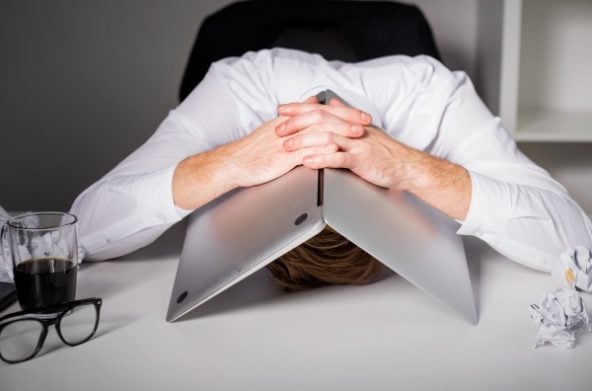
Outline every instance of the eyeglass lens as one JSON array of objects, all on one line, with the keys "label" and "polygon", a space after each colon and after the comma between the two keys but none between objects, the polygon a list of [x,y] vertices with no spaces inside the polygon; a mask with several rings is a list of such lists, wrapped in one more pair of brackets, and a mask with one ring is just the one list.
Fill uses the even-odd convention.
[{"label": "eyeglass lens", "polygon": [[0,352],[5,360],[10,361],[20,361],[28,358],[34,354],[36,350],[44,329],[43,325],[40,321],[31,319],[23,319],[6,325],[2,330],[0,334]]},{"label": "eyeglass lens", "polygon": [[97,320],[97,312],[95,306],[91,303],[79,305],[62,317],[59,323],[59,329],[64,342],[71,345],[79,344],[90,338],[94,333]]}]

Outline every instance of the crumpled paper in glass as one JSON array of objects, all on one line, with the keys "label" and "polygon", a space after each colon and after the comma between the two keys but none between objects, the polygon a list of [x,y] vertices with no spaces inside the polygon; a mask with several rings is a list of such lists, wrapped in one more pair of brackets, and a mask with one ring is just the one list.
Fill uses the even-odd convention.
[{"label": "crumpled paper in glass", "polygon": [[[0,282],[12,282],[11,277],[8,270],[7,271],[5,261],[3,255],[2,243],[0,241]],[[11,216],[0,206],[0,227],[2,227]]]},{"label": "crumpled paper in glass", "polygon": [[533,347],[536,348],[549,344],[559,348],[570,349],[574,347],[578,335],[592,330],[588,312],[584,302],[576,290],[567,288],[559,288],[551,292],[548,291],[544,292],[539,304],[531,304],[529,310],[530,316],[533,321],[539,325],[539,330],[535,338],[535,343]]},{"label": "crumpled paper in glass", "polygon": [[[52,232],[38,237],[35,242],[31,244],[31,253],[25,246],[19,246],[20,256],[21,259],[40,258],[44,257],[45,249],[49,247],[53,248],[57,257],[68,258],[68,250],[67,246],[60,238],[57,232]],[[0,242],[0,282],[13,282],[12,265],[9,260],[8,247]],[[0,228],[13,216],[8,213],[0,206]],[[78,245],[78,262],[80,263],[85,256],[85,249],[80,245]],[[30,221],[31,225],[35,225],[36,221],[36,216],[30,216]],[[6,256],[3,251],[7,252]]]}]

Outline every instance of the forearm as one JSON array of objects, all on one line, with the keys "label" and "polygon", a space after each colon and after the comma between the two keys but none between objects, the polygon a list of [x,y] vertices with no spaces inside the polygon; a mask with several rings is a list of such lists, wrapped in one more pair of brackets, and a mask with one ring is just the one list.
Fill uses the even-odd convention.
[{"label": "forearm", "polygon": [[232,154],[232,145],[224,145],[212,150],[188,157],[179,163],[176,167],[173,177],[172,193],[175,205],[183,209],[196,209],[238,186],[230,158]]},{"label": "forearm", "polygon": [[[402,169],[404,180],[396,183],[398,188],[405,190],[418,197],[431,206],[441,211],[450,217],[459,220],[465,220],[471,200],[471,179],[467,169],[443,159],[438,158],[421,151],[411,149],[405,152],[409,156],[401,164],[407,165]],[[398,181],[402,178],[397,178]]]}]

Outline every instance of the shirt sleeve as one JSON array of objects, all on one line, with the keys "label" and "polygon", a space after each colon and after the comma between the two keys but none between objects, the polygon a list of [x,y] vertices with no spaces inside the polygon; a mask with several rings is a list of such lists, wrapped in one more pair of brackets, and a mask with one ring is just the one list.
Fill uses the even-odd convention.
[{"label": "shirt sleeve", "polygon": [[535,269],[550,272],[564,249],[577,245],[592,246],[592,225],[588,217],[562,186],[543,169],[532,162],[518,149],[515,142],[503,126],[499,118],[493,116],[477,95],[468,77],[464,73],[452,72],[448,76],[455,81],[444,110],[436,138],[432,146],[432,153],[465,167],[471,176],[472,192],[468,214],[458,230],[459,234],[479,237],[499,252],[514,261]]},{"label": "shirt sleeve", "polygon": [[190,153],[188,145],[198,149],[205,147],[205,142],[189,134],[176,114],[171,113],[163,122],[155,133],[149,140],[104,177],[84,191],[75,201],[70,211],[78,217],[79,242],[86,252],[85,260],[101,260],[124,255],[152,242],[169,227],[189,213],[176,207],[172,197],[172,178],[177,163]]}]

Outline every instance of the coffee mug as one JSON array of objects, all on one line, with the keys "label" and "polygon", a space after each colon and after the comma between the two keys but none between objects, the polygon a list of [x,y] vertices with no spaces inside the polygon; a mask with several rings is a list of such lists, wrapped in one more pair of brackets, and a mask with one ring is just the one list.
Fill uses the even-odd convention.
[{"label": "coffee mug", "polygon": [[73,214],[62,212],[35,212],[21,215],[11,218],[2,226],[0,237],[2,248],[2,253],[8,269],[12,269],[19,303],[23,310],[41,307],[75,300],[76,290],[78,259],[77,226],[77,218]]}]

